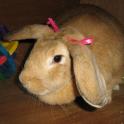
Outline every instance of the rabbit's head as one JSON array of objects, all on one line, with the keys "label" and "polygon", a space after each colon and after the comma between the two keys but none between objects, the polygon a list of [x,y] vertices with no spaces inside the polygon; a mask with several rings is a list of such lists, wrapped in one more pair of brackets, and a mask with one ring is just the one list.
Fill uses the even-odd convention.
[{"label": "rabbit's head", "polygon": [[20,75],[20,80],[27,89],[32,93],[36,94],[37,95],[44,95],[48,93],[52,92],[59,88],[63,86],[67,83],[70,83],[69,76],[70,78],[70,64],[69,53],[66,46],[60,42],[50,40],[42,42],[40,39],[35,45],[28,59],[25,64],[24,68]]},{"label": "rabbit's head", "polygon": [[36,95],[46,95],[56,91],[56,90],[60,89],[68,83],[76,83],[77,88],[79,93],[84,99],[86,102],[95,107],[99,108],[104,106],[108,101],[106,97],[106,87],[104,78],[101,73],[96,62],[95,57],[92,53],[90,49],[86,46],[75,45],[69,42],[67,37],[69,36],[73,37],[77,39],[83,38],[83,36],[77,31],[70,28],[64,29],[57,33],[54,33],[49,27],[41,25],[34,25],[32,26],[28,26],[24,28],[18,32],[14,33],[12,36],[8,36],[7,39],[12,40],[29,39],[33,38],[37,39],[37,41],[34,46],[34,47],[29,56],[19,77],[20,80],[24,87],[30,92]]}]

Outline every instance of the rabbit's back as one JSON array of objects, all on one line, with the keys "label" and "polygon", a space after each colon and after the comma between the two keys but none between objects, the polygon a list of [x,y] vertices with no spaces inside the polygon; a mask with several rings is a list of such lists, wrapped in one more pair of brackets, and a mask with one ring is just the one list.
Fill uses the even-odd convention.
[{"label": "rabbit's back", "polygon": [[124,73],[123,69],[124,63],[124,41],[123,30],[120,24],[111,16],[105,12],[100,9],[94,7],[94,8],[91,9],[85,8],[89,11],[86,11],[82,13],[81,12],[74,16],[73,16],[65,21],[62,27],[71,26],[77,30],[81,33],[86,37],[90,37],[90,36],[94,38],[94,42],[93,45],[89,46],[91,49],[96,58],[98,64],[105,78],[106,82],[111,84],[111,80],[113,84],[119,82],[115,82],[120,79]]}]

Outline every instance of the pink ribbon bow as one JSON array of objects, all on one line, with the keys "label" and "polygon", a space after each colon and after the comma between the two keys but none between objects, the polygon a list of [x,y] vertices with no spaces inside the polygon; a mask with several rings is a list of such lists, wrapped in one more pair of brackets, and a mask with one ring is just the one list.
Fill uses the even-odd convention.
[{"label": "pink ribbon bow", "polygon": [[88,37],[81,40],[79,40],[69,37],[67,37],[67,40],[74,44],[85,45],[89,45],[93,43],[93,38],[89,37],[88,39]]},{"label": "pink ribbon bow", "polygon": [[[89,45],[93,43],[93,38],[85,38],[81,40],[77,40],[73,38],[69,37],[67,37],[68,40],[74,44],[85,45]],[[52,18],[48,18],[48,20],[47,24],[52,26],[52,27],[54,31],[55,32],[59,32],[59,27],[58,26]]]}]

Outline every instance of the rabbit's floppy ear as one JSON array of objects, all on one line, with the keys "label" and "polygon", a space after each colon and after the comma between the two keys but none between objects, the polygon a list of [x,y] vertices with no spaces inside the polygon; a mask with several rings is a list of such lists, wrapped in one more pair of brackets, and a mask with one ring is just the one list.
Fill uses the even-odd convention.
[{"label": "rabbit's floppy ear", "polygon": [[107,105],[106,90],[106,86],[104,78],[100,71],[100,70],[96,62],[95,56],[92,53],[90,49],[86,46],[74,46],[76,47],[71,50],[71,54],[73,62],[73,67],[76,81],[76,85],[78,90],[80,94],[87,103],[94,107],[99,108],[103,107],[106,103]]},{"label": "rabbit's floppy ear", "polygon": [[65,31],[66,29],[64,30],[65,34],[64,39],[65,41],[66,39],[67,43],[70,53],[72,60],[72,66],[74,73],[76,84],[78,90],[83,99],[89,104],[94,107],[99,108],[103,107],[108,101],[106,95],[107,92],[105,80],[97,64],[95,57],[89,47],[85,45],[82,46],[80,45],[73,44],[68,41],[67,40],[66,36],[70,36],[73,38],[78,39],[83,38],[85,37],[76,30],[69,28],[69,30]]},{"label": "rabbit's floppy ear", "polygon": [[35,24],[33,25],[25,26],[25,27],[18,31],[14,33],[10,34],[4,37],[6,38],[3,39],[8,40],[16,40],[31,39],[35,39],[42,38],[45,34],[47,36],[48,35],[52,33],[53,33],[52,29],[51,29],[46,25]]}]

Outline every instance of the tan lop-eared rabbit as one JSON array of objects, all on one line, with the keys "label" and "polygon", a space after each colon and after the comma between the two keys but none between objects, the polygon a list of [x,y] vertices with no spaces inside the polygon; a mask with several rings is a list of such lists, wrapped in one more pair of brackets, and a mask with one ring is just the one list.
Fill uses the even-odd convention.
[{"label": "tan lop-eared rabbit", "polygon": [[[99,108],[104,106],[111,101],[113,88],[119,84],[124,74],[124,36],[123,32],[116,21],[108,14],[102,10],[96,7],[90,5],[86,5],[78,7],[77,8],[69,11],[71,12],[67,12],[66,15],[61,18],[62,22],[61,27],[59,32],[54,32],[49,26],[37,24],[35,25],[26,26],[19,31],[5,38],[11,40],[34,39],[38,39],[34,46],[29,56],[19,77],[20,81],[25,88],[31,93],[35,95],[42,101],[49,104],[53,105],[58,104],[60,105],[69,103],[75,100],[76,97],[80,95],[87,103],[94,107]],[[93,44],[89,45],[84,45],[74,44],[69,41],[68,37],[75,38],[73,39],[80,40],[88,36],[92,36],[94,40]]]}]

